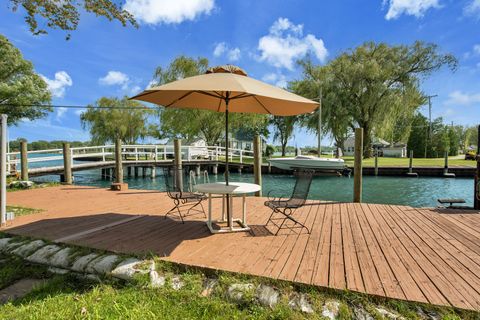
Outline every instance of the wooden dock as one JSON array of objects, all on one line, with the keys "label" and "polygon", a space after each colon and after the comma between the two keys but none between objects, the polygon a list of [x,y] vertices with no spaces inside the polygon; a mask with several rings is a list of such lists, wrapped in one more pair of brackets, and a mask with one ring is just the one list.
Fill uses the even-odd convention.
[{"label": "wooden dock", "polygon": [[[265,226],[270,212],[263,204],[264,198],[248,198],[248,222],[252,228],[252,233],[210,235],[201,216],[192,217],[184,224],[162,215],[173,205],[163,192],[136,190],[114,192],[99,188],[71,186],[40,189],[8,193],[8,204],[44,209],[42,213],[18,218],[3,231],[123,253],[155,253],[167,260],[184,264],[256,275],[338,289],[355,291],[374,295],[480,311],[480,213],[475,211],[447,210],[373,204],[329,203],[311,202],[295,214],[311,228],[311,234],[285,231],[274,237]],[[214,208],[219,212],[221,202],[214,202]],[[241,210],[238,202],[234,211]]]}]

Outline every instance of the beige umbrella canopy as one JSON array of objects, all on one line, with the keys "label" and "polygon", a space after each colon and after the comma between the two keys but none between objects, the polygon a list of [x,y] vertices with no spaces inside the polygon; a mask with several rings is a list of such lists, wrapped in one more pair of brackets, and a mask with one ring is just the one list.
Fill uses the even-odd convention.
[{"label": "beige umbrella canopy", "polygon": [[[318,103],[289,92],[282,89],[246,76],[245,72],[240,69],[234,69],[230,65],[209,69],[208,73],[183,79],[148,89],[130,99],[145,101],[166,107],[202,109],[225,112],[228,101],[228,112],[235,112],[269,114],[285,116],[307,113],[312,112],[318,107]],[[232,71],[226,68],[230,67]]]},{"label": "beige umbrella canopy", "polygon": [[[228,116],[229,112],[234,112],[268,114],[287,116],[312,112],[318,107],[318,103],[279,88],[251,78],[241,68],[230,65],[226,65],[211,68],[204,74],[186,78],[156,87],[150,88],[131,98],[148,102],[163,106],[167,108],[185,108],[210,110],[220,112],[225,112],[226,118],[226,145],[225,152],[226,158],[225,183],[229,185],[229,169]],[[227,217],[231,214],[227,194]]]}]

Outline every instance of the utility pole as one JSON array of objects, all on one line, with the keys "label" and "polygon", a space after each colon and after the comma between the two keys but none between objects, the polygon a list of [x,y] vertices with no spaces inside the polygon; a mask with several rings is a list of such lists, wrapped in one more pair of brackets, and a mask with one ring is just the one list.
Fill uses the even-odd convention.
[{"label": "utility pole", "polygon": [[322,130],[322,88],[320,83],[319,95],[319,99],[318,116],[318,145],[317,147],[318,157],[321,157],[321,150]]},{"label": "utility pole", "polygon": [[431,96],[427,96],[428,100],[429,114],[429,124],[428,128],[427,137],[425,144],[425,159],[427,156],[427,151],[428,147],[426,146],[430,145],[431,147],[432,131],[432,116],[431,118],[432,111],[432,107],[431,98],[437,97],[439,95],[429,95]]}]

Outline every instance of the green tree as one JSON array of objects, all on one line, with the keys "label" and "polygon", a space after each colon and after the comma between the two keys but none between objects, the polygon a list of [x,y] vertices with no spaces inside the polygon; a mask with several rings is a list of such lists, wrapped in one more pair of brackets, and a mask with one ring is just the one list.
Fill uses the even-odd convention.
[{"label": "green tree", "polygon": [[88,128],[94,144],[103,144],[114,141],[119,138],[125,143],[130,144],[135,144],[139,138],[143,138],[148,135],[148,122],[151,111],[147,109],[139,102],[128,100],[128,96],[121,99],[103,97],[96,101],[94,105],[89,105],[87,109],[80,117],[83,129]]},{"label": "green tree", "polygon": [[428,119],[420,113],[416,112],[413,118],[411,125],[411,132],[410,132],[407,144],[408,152],[413,151],[413,156],[419,158],[425,156],[427,140],[428,123]]},{"label": "green tree", "polygon": [[[39,75],[35,73],[32,63],[24,59],[20,51],[10,43],[8,39],[1,35],[0,37],[0,112],[8,115],[8,124],[15,124],[22,119],[27,119],[32,120],[46,116],[52,110],[49,106],[51,99],[51,95],[46,83]],[[40,107],[33,105],[45,105]]]},{"label": "green tree", "polygon": [[451,54],[439,54],[437,45],[420,42],[416,42],[412,45],[391,46],[384,43],[368,42],[356,48],[342,54],[327,64],[327,76],[319,80],[315,73],[311,72],[310,77],[322,83],[323,86],[336,88],[333,104],[338,108],[342,108],[347,116],[341,119],[348,119],[350,128],[359,127],[364,128],[364,157],[371,157],[371,142],[374,135],[384,133],[386,129],[395,125],[397,117],[403,113],[398,108],[407,109],[410,114],[424,103],[425,99],[419,88],[421,81],[437,70],[446,65],[454,70],[458,62]]},{"label": "green tree", "polygon": [[478,142],[478,126],[471,126],[473,127],[468,127],[465,131],[465,143],[466,149],[471,146],[477,146]]},{"label": "green tree", "polygon": [[[132,15],[127,11],[122,9],[120,5],[111,0],[17,0],[10,0],[11,10],[15,13],[21,6],[25,11],[25,21],[29,27],[30,32],[35,35],[46,34],[47,30],[43,27],[39,27],[40,24],[50,29],[60,29],[68,32],[76,30],[80,20],[81,12],[83,11],[107,18],[110,21],[115,20],[119,21],[123,26],[131,25],[138,27],[137,23]],[[70,33],[67,33],[67,39],[70,39]]]},{"label": "green tree", "polygon": [[[189,142],[200,138],[204,139],[208,145],[214,145],[224,136],[225,124],[225,114],[208,110],[192,109],[168,108],[161,108],[157,114],[160,121],[160,126],[150,126],[152,136],[159,138],[181,138]],[[179,56],[171,62],[167,68],[157,67],[154,73],[153,85],[160,85],[184,78],[205,73],[208,68],[208,59],[204,58],[198,58],[196,59],[184,56]],[[266,133],[267,119],[266,115],[232,113],[230,116],[230,124],[231,132],[235,133],[239,130],[248,131],[251,133]]]},{"label": "green tree", "polygon": [[274,129],[274,133],[273,140],[280,142],[281,148],[281,152],[282,156],[286,156],[286,150],[287,144],[290,139],[293,135],[295,126],[295,123],[300,119],[296,116],[273,116],[270,121],[270,122]]},{"label": "green tree", "polygon": [[[299,62],[303,70],[303,79],[295,81],[289,82],[289,89],[295,93],[313,100],[318,100],[321,94],[322,126],[322,130],[323,134],[329,131],[335,141],[336,147],[344,149],[344,143],[348,137],[351,121],[348,109],[344,104],[347,102],[341,94],[338,87],[339,83],[332,81],[331,74],[329,66],[314,66],[310,58],[308,57]],[[318,111],[311,114],[300,116],[300,123],[310,131],[318,135],[318,118],[319,114]]]}]

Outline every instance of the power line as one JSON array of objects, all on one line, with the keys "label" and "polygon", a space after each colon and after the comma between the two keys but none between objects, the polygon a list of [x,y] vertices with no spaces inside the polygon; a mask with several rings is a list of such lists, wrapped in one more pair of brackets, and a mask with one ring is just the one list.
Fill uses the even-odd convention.
[{"label": "power line", "polygon": [[154,111],[158,109],[157,108],[147,107],[148,106],[136,107],[131,107],[125,106],[127,107],[103,106],[92,106],[70,105],[54,105],[32,104],[15,104],[1,103],[0,107],[6,106],[11,107],[28,107],[47,108],[51,108],[74,109],[110,109],[133,110],[150,110]]}]

